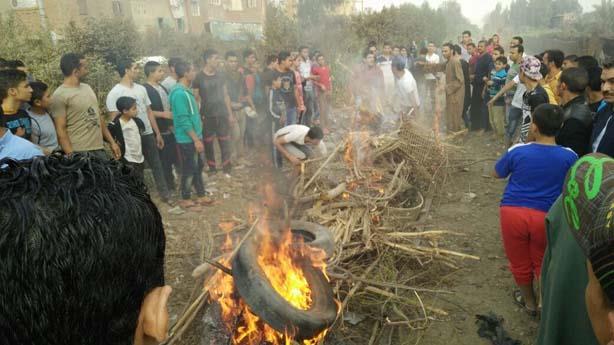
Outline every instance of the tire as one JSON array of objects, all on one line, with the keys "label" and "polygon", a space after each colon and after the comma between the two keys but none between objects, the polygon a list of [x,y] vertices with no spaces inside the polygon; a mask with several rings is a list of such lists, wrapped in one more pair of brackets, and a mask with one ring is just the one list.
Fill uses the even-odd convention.
[{"label": "tire", "polygon": [[326,255],[326,259],[330,258],[334,255],[335,245],[331,232],[327,228],[315,223],[300,221],[291,221],[291,227],[293,234],[299,235],[303,237],[305,243],[309,246],[323,250]]},{"label": "tire", "polygon": [[254,314],[258,316],[270,326],[279,332],[293,334],[297,340],[310,339],[331,326],[337,317],[337,305],[334,299],[332,288],[323,273],[319,270],[313,267],[308,259],[299,260],[298,264],[302,269],[312,291],[312,300],[311,307],[307,310],[301,310],[291,305],[280,295],[274,289],[263,271],[258,264],[257,257],[259,246],[258,238],[254,236],[243,244],[233,261],[232,268],[235,285],[239,293]]}]

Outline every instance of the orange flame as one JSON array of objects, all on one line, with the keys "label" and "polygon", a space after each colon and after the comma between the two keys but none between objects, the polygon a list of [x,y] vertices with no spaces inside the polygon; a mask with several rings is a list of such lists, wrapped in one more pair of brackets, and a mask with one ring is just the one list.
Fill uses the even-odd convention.
[{"label": "orange flame", "polygon": [[[268,221],[268,211],[258,212],[250,208],[250,218],[257,213],[263,214],[258,225],[258,230],[262,239],[259,250],[258,262],[274,289],[293,306],[298,309],[307,310],[311,305],[311,290],[307,280],[300,266],[295,263],[300,255],[309,258],[314,266],[325,272],[325,255],[323,251],[312,249],[294,238],[290,229],[283,229],[279,242],[272,235],[275,230],[270,228]],[[211,299],[218,302],[221,307],[222,317],[228,331],[232,336],[232,345],[258,345],[264,341],[272,345],[291,345],[294,330],[286,330],[285,334],[276,331],[251,312],[245,302],[236,295],[233,278],[229,275],[218,272],[210,284],[206,287],[210,292]],[[275,198],[271,188],[265,186],[266,206],[279,206],[279,201]],[[313,338],[301,341],[301,345],[317,345],[326,337],[326,330]],[[222,249],[226,252],[230,252],[233,247],[233,241],[228,234]],[[220,261],[223,265],[230,267],[230,258]],[[220,228],[227,229],[232,227],[220,224]]]}]

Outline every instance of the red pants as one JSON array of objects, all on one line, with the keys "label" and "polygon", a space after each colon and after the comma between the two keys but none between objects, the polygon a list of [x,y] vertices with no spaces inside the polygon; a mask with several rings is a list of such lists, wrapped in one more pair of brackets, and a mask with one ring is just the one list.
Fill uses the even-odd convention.
[{"label": "red pants", "polygon": [[532,283],[535,277],[539,278],[541,273],[541,267],[546,245],[545,220],[546,213],[538,210],[520,207],[502,206],[500,210],[501,233],[506,254],[510,265],[510,269],[518,285],[527,285]]}]

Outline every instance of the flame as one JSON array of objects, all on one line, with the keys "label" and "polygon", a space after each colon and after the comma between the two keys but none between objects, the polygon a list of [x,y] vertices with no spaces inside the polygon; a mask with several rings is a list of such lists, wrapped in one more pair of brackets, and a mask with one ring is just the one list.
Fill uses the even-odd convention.
[{"label": "flame", "polygon": [[[281,236],[273,236],[277,230],[271,228],[267,209],[278,207],[279,202],[270,186],[263,188],[265,194],[264,211],[250,207],[249,215],[250,219],[256,214],[262,214],[257,229],[261,237],[259,250],[258,263],[275,290],[297,309],[308,310],[312,303],[310,287],[302,269],[296,262],[300,259],[308,259],[313,266],[325,272],[325,252],[313,249],[294,238],[289,228],[281,229]],[[287,330],[283,333],[277,331],[269,326],[256,315],[251,312],[246,304],[236,293],[232,276],[218,272],[206,287],[210,292],[211,299],[218,302],[221,306],[222,318],[228,331],[232,336],[232,345],[258,345],[264,342],[273,345],[292,345],[294,330]],[[300,345],[317,345],[326,337],[327,329],[320,334],[311,339],[301,341]],[[222,250],[227,253],[235,246],[228,231]],[[218,226],[222,229],[231,229],[235,226],[222,223]],[[223,259],[220,263],[230,268],[230,259]]]}]

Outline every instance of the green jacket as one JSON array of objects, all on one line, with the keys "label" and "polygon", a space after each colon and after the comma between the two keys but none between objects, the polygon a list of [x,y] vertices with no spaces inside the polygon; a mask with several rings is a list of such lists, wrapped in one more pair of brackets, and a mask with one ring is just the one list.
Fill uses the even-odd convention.
[{"label": "green jacket", "polygon": [[192,129],[201,140],[203,136],[202,122],[197,104],[191,89],[189,89],[179,82],[172,90],[169,96],[169,101],[173,115],[173,121],[175,129],[175,136],[177,143],[184,144],[193,143],[192,138],[187,134]]},{"label": "green jacket", "polygon": [[546,232],[548,245],[544,256],[541,275],[543,299],[542,315],[537,343],[539,345],[598,345],[587,313],[585,301],[585,291],[588,281],[586,259],[571,232],[572,230],[567,222],[564,212],[562,200],[560,196],[550,210],[546,218]]}]

